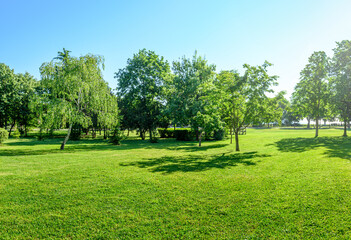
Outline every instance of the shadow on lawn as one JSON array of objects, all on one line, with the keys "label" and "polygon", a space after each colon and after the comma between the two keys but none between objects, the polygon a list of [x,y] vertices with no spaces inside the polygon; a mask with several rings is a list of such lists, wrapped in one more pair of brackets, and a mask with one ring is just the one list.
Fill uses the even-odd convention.
[{"label": "shadow on lawn", "polygon": [[277,146],[278,150],[284,152],[303,152],[315,149],[321,147],[326,148],[326,151],[323,153],[329,157],[339,157],[339,158],[351,160],[351,137],[319,137],[317,138],[289,138],[281,139],[273,145]]},{"label": "shadow on lawn", "polygon": [[259,154],[256,152],[245,152],[247,153],[222,154],[218,155],[206,156],[201,155],[173,156],[164,156],[164,157],[148,159],[143,161],[137,161],[129,163],[121,163],[120,166],[135,166],[141,168],[148,168],[152,172],[161,172],[167,174],[178,172],[197,172],[209,170],[215,168],[224,169],[224,168],[237,166],[238,164],[242,164],[247,166],[256,165],[256,162],[251,161],[256,158],[268,157],[271,155],[263,154]]},{"label": "shadow on lawn", "polygon": [[[136,149],[165,149],[178,151],[178,150],[191,152],[200,151],[205,151],[209,149],[225,147],[228,144],[215,144],[205,145],[201,147],[198,147],[196,142],[180,142],[173,139],[168,139],[160,140],[159,143],[153,144],[146,140],[145,141],[139,140],[127,140],[123,141],[121,146],[112,145],[108,140],[96,139],[84,139],[77,141],[70,140],[63,151],[59,150],[62,140],[63,139],[46,139],[43,141],[38,141],[34,139],[21,139],[18,141],[5,143],[5,145],[0,148],[0,156],[15,156],[38,155],[42,155],[62,153],[69,153],[93,151],[127,150]],[[6,146],[14,147],[12,146],[20,147],[15,149],[11,148],[6,148]],[[40,149],[36,148],[37,145]]]}]

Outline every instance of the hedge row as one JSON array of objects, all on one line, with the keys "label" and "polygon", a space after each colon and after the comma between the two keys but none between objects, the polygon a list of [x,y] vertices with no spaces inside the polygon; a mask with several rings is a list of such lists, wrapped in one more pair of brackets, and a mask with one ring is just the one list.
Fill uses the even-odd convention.
[{"label": "hedge row", "polygon": [[192,129],[188,128],[179,128],[175,129],[169,128],[167,129],[158,129],[159,134],[161,138],[175,138],[180,141],[191,141],[196,139],[196,134]]},{"label": "hedge row", "polygon": [[[180,141],[191,141],[196,140],[196,135],[195,131],[190,128],[178,128],[174,129],[172,128],[169,128],[165,129],[158,129],[158,132],[161,138],[175,138]],[[225,134],[226,133],[224,129],[222,130],[215,131],[211,134],[206,136],[214,138],[216,140],[221,140],[224,138]]]}]

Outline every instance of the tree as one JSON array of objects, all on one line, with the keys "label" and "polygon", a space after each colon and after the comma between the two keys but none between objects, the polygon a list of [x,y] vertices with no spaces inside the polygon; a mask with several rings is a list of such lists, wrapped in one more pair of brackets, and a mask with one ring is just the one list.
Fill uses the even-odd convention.
[{"label": "tree", "polygon": [[263,111],[262,110],[262,105],[267,99],[266,93],[273,91],[269,88],[276,83],[277,76],[269,76],[266,69],[273,64],[266,61],[262,66],[257,66],[257,67],[244,64],[245,74],[241,77],[234,71],[229,72],[227,71],[220,74],[218,85],[219,85],[222,91],[221,98],[222,105],[226,106],[224,110],[226,121],[229,127],[235,133],[236,151],[240,151],[239,142],[239,131],[255,121],[257,121],[262,118]]},{"label": "tree", "polygon": [[319,124],[319,120],[323,117],[327,115],[328,100],[330,93],[328,90],[328,82],[329,60],[325,52],[321,51],[319,52],[315,52],[309,57],[309,62],[301,72],[300,75],[300,82],[295,86],[294,100],[300,103],[300,105],[303,110],[303,115],[308,115],[316,121],[316,130],[315,137],[318,137]]},{"label": "tree", "polygon": [[216,89],[214,83],[215,69],[215,65],[209,65],[206,60],[201,57],[197,56],[196,51],[192,59],[184,57],[178,61],[173,62],[173,68],[174,76],[170,85],[171,91],[169,102],[169,110],[172,114],[172,118],[176,124],[186,125],[190,125],[196,133],[199,144],[201,146],[202,137],[204,133],[209,133],[220,128],[222,124],[219,111],[218,98],[216,94]]},{"label": "tree", "polygon": [[20,127],[20,131],[26,138],[28,130],[27,127],[33,123],[31,122],[35,119],[35,115],[34,113],[35,109],[31,108],[31,102],[34,97],[35,92],[35,88],[36,88],[38,83],[37,82],[32,75],[31,75],[27,72],[24,74],[17,74],[17,77],[19,85],[19,93],[20,97],[16,115],[12,117],[17,119],[18,123]]},{"label": "tree", "polygon": [[[92,122],[92,118],[94,114],[99,115],[106,106],[106,100],[111,93],[111,91],[107,84],[103,79],[101,70],[104,66],[102,57],[89,54],[78,58],[70,56],[70,51],[63,49],[63,52],[58,52],[58,56],[50,62],[42,64],[40,70],[42,78],[41,82],[42,94],[38,102],[43,106],[41,113],[41,128],[46,127],[52,128],[55,127],[69,125],[68,131],[60,149],[63,150],[70,136],[72,128],[75,124],[84,127],[88,127]],[[119,109],[115,108],[109,110],[115,112]]]},{"label": "tree", "polygon": [[140,136],[144,141],[146,131],[149,131],[150,141],[153,141],[153,134],[160,122],[162,110],[164,108],[165,102],[164,91],[165,79],[169,77],[170,71],[170,67],[167,61],[165,61],[163,57],[158,56],[155,52],[144,49],[135,54],[134,54],[133,58],[127,60],[127,66],[115,73],[115,77],[117,80],[117,93],[122,106],[123,106],[125,117],[123,120],[123,124],[129,128],[138,128],[140,132]]},{"label": "tree", "polygon": [[16,97],[17,92],[16,90],[17,84],[15,75],[13,70],[3,63],[0,63],[0,127],[6,127],[8,124],[10,120],[10,113],[14,105],[14,100]]},{"label": "tree", "polygon": [[262,111],[261,109],[262,114],[261,118],[264,123],[267,123],[268,128],[270,127],[270,123],[276,123],[280,126],[282,122],[283,114],[288,102],[284,97],[286,93],[285,91],[281,91],[274,97],[270,98],[266,98],[265,101],[261,105]]},{"label": "tree", "polygon": [[331,72],[333,79],[331,82],[331,88],[333,93],[332,102],[336,112],[339,116],[340,120],[344,121],[344,131],[343,136],[347,136],[347,132],[346,125],[350,122],[351,118],[351,41],[345,40],[341,42],[337,42],[337,46],[334,50],[334,55],[332,61],[332,68]]}]

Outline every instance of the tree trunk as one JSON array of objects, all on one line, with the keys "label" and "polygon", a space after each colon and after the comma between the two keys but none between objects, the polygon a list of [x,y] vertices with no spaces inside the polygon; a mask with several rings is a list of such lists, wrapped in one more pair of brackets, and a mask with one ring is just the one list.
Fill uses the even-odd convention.
[{"label": "tree trunk", "polygon": [[129,137],[130,130],[131,129],[127,128],[127,137]]},{"label": "tree trunk", "polygon": [[[106,128],[106,126],[103,130],[104,136],[105,141],[107,139]],[[100,134],[101,136],[101,133]]]},{"label": "tree trunk", "polygon": [[199,134],[199,138],[198,136],[199,142],[199,147],[201,147],[202,134],[202,130]]},{"label": "tree trunk", "polygon": [[239,144],[239,136],[238,131],[235,131],[235,137],[236,147],[236,151],[240,151]]},{"label": "tree trunk", "polygon": [[9,136],[10,138],[12,131],[12,130],[15,124],[15,120],[11,126],[9,133],[8,137]]},{"label": "tree trunk", "polygon": [[344,120],[344,132],[343,136],[346,137],[347,137],[347,120]]},{"label": "tree trunk", "polygon": [[316,125],[316,130],[315,137],[318,137],[319,123],[318,116],[316,119],[316,123],[315,127]]},{"label": "tree trunk", "polygon": [[308,124],[307,123],[307,128],[310,129],[310,118],[307,118]]},{"label": "tree trunk", "polygon": [[142,140],[145,140],[145,135],[143,131],[141,129],[140,132],[140,136]]},{"label": "tree trunk", "polygon": [[233,129],[230,129],[230,136],[231,134],[230,144],[232,144],[233,136]]},{"label": "tree trunk", "polygon": [[27,124],[25,124],[24,127],[24,133],[25,131],[24,137],[28,137],[27,132]]},{"label": "tree trunk", "polygon": [[71,131],[72,129],[73,123],[70,123],[69,127],[68,132],[61,146],[60,150],[64,150],[65,145],[67,142],[70,136]]},{"label": "tree trunk", "polygon": [[151,143],[153,138],[152,133],[152,129],[150,127],[149,132],[149,137]]}]

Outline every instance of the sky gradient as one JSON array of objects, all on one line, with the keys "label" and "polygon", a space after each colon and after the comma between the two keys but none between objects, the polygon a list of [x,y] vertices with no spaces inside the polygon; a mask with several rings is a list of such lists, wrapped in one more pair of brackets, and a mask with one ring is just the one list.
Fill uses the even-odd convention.
[{"label": "sky gradient", "polygon": [[299,79],[299,74],[307,62],[309,56],[315,51],[325,51],[332,57],[332,49],[336,46],[335,42],[351,38],[351,1],[347,0],[272,1],[223,1],[182,1],[68,1],[34,1],[0,0],[0,20],[1,24],[0,47],[0,61],[8,65],[18,73],[27,71],[39,79],[39,68],[42,63],[52,60],[62,48],[69,49],[74,57],[90,53],[105,56],[105,65],[104,78],[113,89],[117,86],[113,73],[126,66],[126,60],[140,49],[145,48],[165,57],[170,63],[184,56],[191,57],[196,50],[210,62],[217,66],[217,71],[235,69],[242,71],[242,64],[259,65],[266,60],[274,64],[269,73],[279,76],[279,85],[275,91],[286,90],[289,97]]}]

